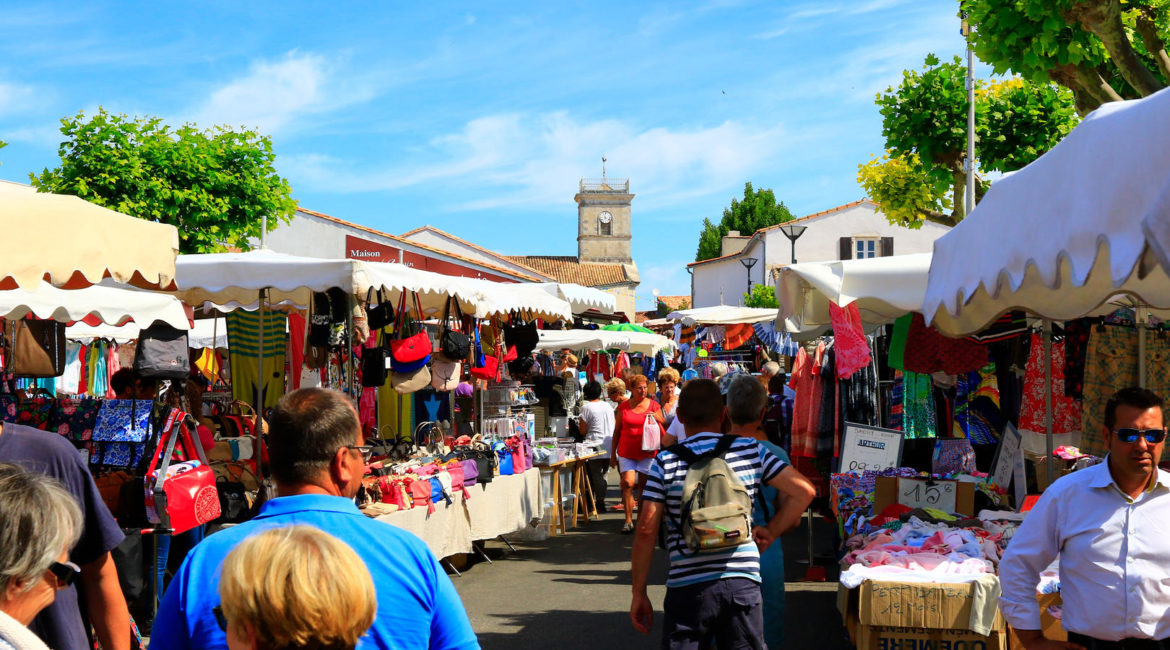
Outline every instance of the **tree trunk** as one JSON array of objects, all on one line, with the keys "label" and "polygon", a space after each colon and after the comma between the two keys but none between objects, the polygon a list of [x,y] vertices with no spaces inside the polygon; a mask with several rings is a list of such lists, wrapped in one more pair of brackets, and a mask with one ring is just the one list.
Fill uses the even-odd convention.
[{"label": "tree trunk", "polygon": [[1143,96],[1147,96],[1161,89],[1162,85],[1152,73],[1141,61],[1128,38],[1122,20],[1119,0],[1090,0],[1073,6],[1065,15],[1066,20],[1073,19],[1100,39],[1123,78],[1138,92]]},{"label": "tree trunk", "polygon": [[1161,73],[1166,80],[1170,82],[1170,56],[1165,49],[1165,45],[1158,33],[1153,19],[1148,13],[1153,10],[1147,6],[1139,10],[1135,18],[1135,29],[1142,38],[1147,50],[1155,59]]},{"label": "tree trunk", "polygon": [[960,167],[956,168],[952,168],[953,179],[953,203],[954,209],[952,215],[953,220],[956,224],[965,217],[966,212],[964,208],[965,204],[966,179],[967,177],[966,172]]}]

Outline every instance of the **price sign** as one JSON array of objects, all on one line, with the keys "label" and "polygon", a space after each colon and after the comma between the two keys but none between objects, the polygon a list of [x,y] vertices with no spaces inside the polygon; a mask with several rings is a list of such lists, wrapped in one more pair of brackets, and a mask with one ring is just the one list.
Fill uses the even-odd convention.
[{"label": "price sign", "polygon": [[839,472],[861,473],[867,470],[880,470],[900,466],[903,440],[902,432],[846,422]]},{"label": "price sign", "polygon": [[1012,424],[1008,422],[1004,429],[994,464],[994,470],[991,475],[993,482],[1006,489],[1013,483],[1016,508],[1021,505],[1026,494],[1026,483],[1023,452],[1021,435]]},{"label": "price sign", "polygon": [[911,508],[933,508],[950,513],[956,511],[956,504],[957,484],[953,481],[933,481],[926,479],[898,478],[897,502]]}]

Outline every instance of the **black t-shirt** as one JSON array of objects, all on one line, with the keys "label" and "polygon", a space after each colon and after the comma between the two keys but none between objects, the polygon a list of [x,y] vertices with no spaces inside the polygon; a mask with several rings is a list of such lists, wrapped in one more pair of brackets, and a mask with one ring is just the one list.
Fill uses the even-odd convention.
[{"label": "black t-shirt", "polygon": [[[77,544],[70,553],[70,560],[79,566],[95,561],[122,542],[124,535],[102,499],[95,483],[80,454],[69,441],[54,433],[45,432],[22,425],[5,422],[0,430],[0,461],[13,463],[56,479],[75,497],[83,516],[83,531]],[[48,646],[57,650],[84,650],[89,647],[88,637],[81,617],[76,584],[58,592],[54,603],[43,610],[29,626]]]}]

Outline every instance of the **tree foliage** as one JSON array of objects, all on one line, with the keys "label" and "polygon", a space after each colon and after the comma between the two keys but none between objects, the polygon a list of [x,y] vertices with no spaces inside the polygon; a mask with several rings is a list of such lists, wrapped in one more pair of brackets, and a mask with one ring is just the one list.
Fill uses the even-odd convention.
[{"label": "tree foliage", "polygon": [[755,190],[750,182],[746,182],[742,201],[733,198],[730,206],[724,209],[722,218],[718,225],[705,218],[701,232],[695,261],[700,261],[721,256],[722,238],[734,229],[747,237],[763,228],[791,220],[795,218],[783,202],[777,203],[772,189]]},{"label": "tree foliage", "polygon": [[40,190],[74,195],[135,217],[171,224],[178,227],[181,253],[214,252],[227,245],[248,249],[248,238],[260,236],[262,218],[267,215],[275,227],[279,220],[290,221],[296,206],[288,182],[276,173],[271,139],[249,130],[236,131],[222,126],[205,131],[188,124],[173,130],[158,118],[130,118],[100,110],[89,119],[82,113],[62,120],[61,132],[67,139],[58,147],[62,163],[57,168],[30,175],[32,184]]},{"label": "tree foliage", "polygon": [[751,286],[751,292],[743,294],[744,307],[755,308],[771,308],[778,309],[779,305],[775,295],[773,287],[760,284],[755,284]]},{"label": "tree foliage", "polygon": [[1077,111],[1084,115],[1104,102],[1149,95],[1166,86],[1170,78],[1170,61],[1165,44],[1170,35],[1170,0],[963,0],[961,4],[971,26],[970,42],[978,57],[993,67],[997,74],[1011,72],[1035,83],[1056,82],[1074,94]]},{"label": "tree foliage", "polygon": [[[882,115],[887,154],[859,166],[858,180],[870,197],[880,204],[890,222],[917,229],[926,219],[950,225],[959,221],[965,212],[967,111],[966,68],[958,57],[943,64],[935,55],[927,55],[923,71],[905,70],[901,84],[878,95],[876,102]],[[976,153],[981,171],[1012,171],[1030,162],[1056,144],[1077,123],[1070,93],[1051,84],[1035,84],[1017,78],[990,84],[976,81]]]}]

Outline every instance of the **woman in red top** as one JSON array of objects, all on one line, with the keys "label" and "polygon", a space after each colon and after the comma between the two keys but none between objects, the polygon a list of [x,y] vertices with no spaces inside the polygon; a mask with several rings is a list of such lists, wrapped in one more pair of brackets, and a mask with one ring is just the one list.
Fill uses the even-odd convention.
[{"label": "woman in red top", "polygon": [[611,446],[617,452],[611,455],[610,465],[619,469],[621,481],[622,500],[625,516],[622,532],[626,534],[633,532],[632,516],[635,502],[634,493],[635,486],[640,496],[656,452],[642,450],[643,429],[648,413],[654,418],[660,427],[660,434],[666,430],[660,405],[647,397],[648,378],[640,374],[632,377],[629,384],[631,397],[617,406],[615,414],[615,429]]}]

